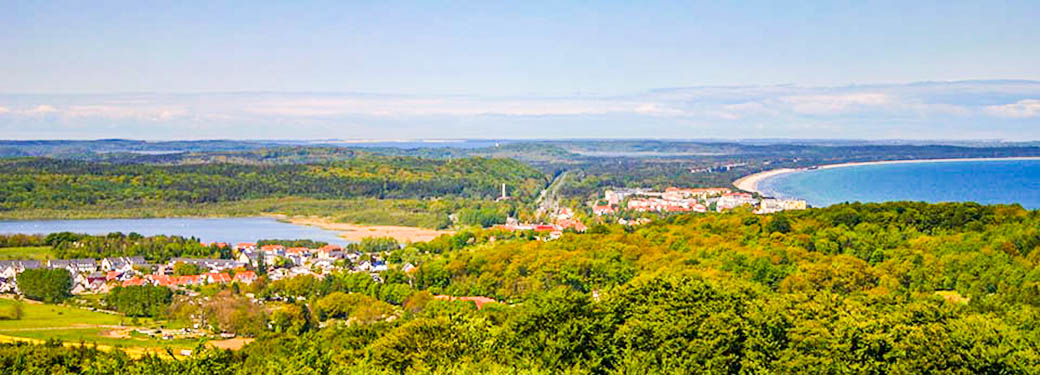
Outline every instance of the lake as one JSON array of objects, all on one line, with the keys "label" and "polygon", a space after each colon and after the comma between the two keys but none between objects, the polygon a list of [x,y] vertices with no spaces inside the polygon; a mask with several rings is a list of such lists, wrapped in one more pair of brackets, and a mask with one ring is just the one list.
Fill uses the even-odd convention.
[{"label": "lake", "polygon": [[971,201],[987,204],[1006,203],[1018,203],[1029,209],[1040,209],[1040,160],[966,160],[962,161],[863,165],[800,171],[775,176],[759,182],[758,188],[763,194],[781,197],[805,199],[813,206],[818,207],[844,202],[924,201],[928,202]]},{"label": "lake", "polygon": [[315,227],[296,225],[264,217],[252,217],[250,218],[190,218],[122,219],[54,220],[0,221],[0,234],[23,233],[38,233],[45,234],[63,231],[93,234],[105,234],[113,232],[129,233],[134,232],[147,236],[163,234],[198,238],[203,242],[227,242],[232,244],[242,242],[255,242],[262,239],[308,239],[346,246],[349,242],[337,236],[336,232]]}]

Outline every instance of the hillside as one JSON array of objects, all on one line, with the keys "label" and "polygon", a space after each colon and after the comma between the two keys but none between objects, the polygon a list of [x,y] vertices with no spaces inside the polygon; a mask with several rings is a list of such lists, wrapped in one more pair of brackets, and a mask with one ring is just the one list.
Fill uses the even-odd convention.
[{"label": "hillside", "polygon": [[[848,204],[766,217],[742,212],[718,215],[682,215],[640,227],[596,226],[585,234],[570,234],[548,242],[496,231],[464,232],[402,250],[399,260],[421,264],[415,273],[387,272],[381,285],[347,275],[326,280],[285,280],[268,285],[258,295],[292,296],[302,315],[278,318],[297,328],[263,336],[234,355],[214,351],[182,361],[148,360],[120,362],[133,371],[148,371],[169,366],[246,374],[287,368],[309,373],[519,372],[524,373],[979,373],[1024,374],[1040,372],[1040,291],[1040,211],[1027,211],[1018,207],[895,202],[884,204]],[[0,345],[1,357],[27,360],[4,368],[31,369],[62,357],[68,370],[111,365],[110,354]],[[342,293],[364,294],[391,304],[381,307],[396,319],[359,320],[320,328],[309,319],[326,319],[333,300],[348,301]],[[499,301],[476,309],[471,303],[433,300],[431,294],[482,296]]]},{"label": "hillside", "polygon": [[[362,155],[343,160],[313,163],[257,164],[211,162],[196,164],[115,163],[37,158],[0,160],[0,217],[16,218],[105,216],[104,211],[124,212],[148,208],[163,214],[164,209],[209,210],[219,215],[221,207],[232,205],[239,214],[257,214],[270,207],[264,199],[296,197],[317,200],[315,211],[324,211],[319,200],[416,200],[454,198],[475,202],[489,202],[499,195],[502,184],[506,184],[510,195],[524,201],[531,200],[548,180],[543,174],[522,163],[507,159],[470,158],[443,160],[403,157]],[[256,202],[254,209],[242,208]]]}]

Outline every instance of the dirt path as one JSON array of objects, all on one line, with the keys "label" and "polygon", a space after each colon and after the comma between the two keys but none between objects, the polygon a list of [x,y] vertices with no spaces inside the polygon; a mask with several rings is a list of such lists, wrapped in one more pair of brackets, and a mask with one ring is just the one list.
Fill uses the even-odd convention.
[{"label": "dirt path", "polygon": [[75,329],[89,329],[100,328],[123,329],[135,329],[141,327],[131,327],[115,325],[101,325],[79,324],[75,324],[70,326],[50,327],[17,328],[0,329],[0,332],[12,332],[33,331],[37,331]]}]

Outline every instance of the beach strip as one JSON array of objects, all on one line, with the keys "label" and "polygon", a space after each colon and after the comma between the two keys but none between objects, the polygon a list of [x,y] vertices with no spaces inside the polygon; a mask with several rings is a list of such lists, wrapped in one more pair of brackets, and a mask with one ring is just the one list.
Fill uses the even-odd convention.
[{"label": "beach strip", "polygon": [[[818,169],[826,169],[859,166],[914,163],[930,163],[953,162],[976,161],[1002,161],[1025,160],[1040,160],[1040,157],[993,157],[991,158],[954,158],[932,159],[915,159],[861,162],[855,162],[832,164],[818,166]],[[780,168],[761,172],[742,177],[734,181],[733,185],[738,189],[745,191],[762,194],[758,189],[758,184],[766,179],[792,172],[808,170],[810,168]]]},{"label": "beach strip", "polygon": [[445,234],[452,235],[455,231],[388,225],[366,225],[334,222],[326,218],[312,217],[281,217],[292,224],[313,226],[332,231],[338,232],[338,236],[352,242],[359,242],[365,238],[391,237],[402,243],[425,242]]},{"label": "beach strip", "polygon": [[758,189],[758,184],[765,179],[784,174],[801,170],[802,169],[786,168],[781,168],[779,169],[768,170],[743,177],[733,182],[733,185],[740,190],[762,194]]}]

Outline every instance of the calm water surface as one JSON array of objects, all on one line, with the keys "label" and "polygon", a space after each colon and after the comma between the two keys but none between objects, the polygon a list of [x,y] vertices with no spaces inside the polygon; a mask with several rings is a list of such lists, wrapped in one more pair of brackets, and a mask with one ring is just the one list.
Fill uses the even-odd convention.
[{"label": "calm water surface", "polygon": [[783,197],[806,199],[811,205],[818,207],[844,202],[924,201],[928,202],[971,201],[987,204],[1006,203],[1020,203],[1024,208],[1040,209],[1040,160],[1000,160],[996,161],[968,161],[869,165],[802,171],[781,175],[761,181],[758,188],[766,194]]},{"label": "calm water surface", "polygon": [[342,245],[349,242],[338,237],[335,232],[309,226],[303,226],[280,222],[271,218],[256,217],[258,218],[173,218],[151,219],[111,219],[65,220],[11,221],[0,221],[0,234],[23,233],[38,233],[45,234],[64,231],[93,234],[105,234],[113,232],[129,233],[133,231],[146,236],[155,235],[176,235],[188,237],[194,236],[204,242],[254,242],[261,239],[308,239]]}]

